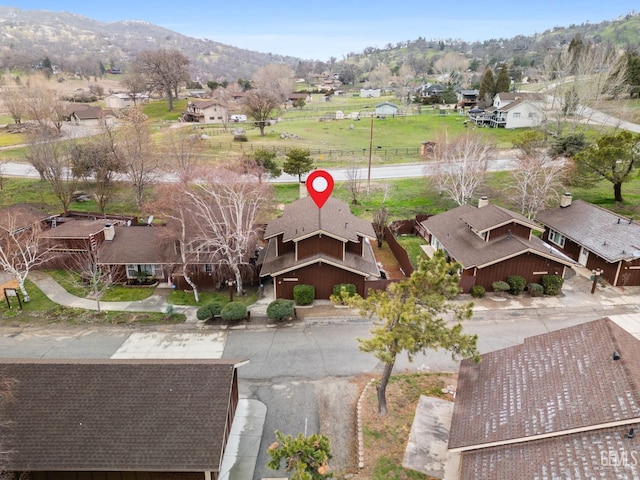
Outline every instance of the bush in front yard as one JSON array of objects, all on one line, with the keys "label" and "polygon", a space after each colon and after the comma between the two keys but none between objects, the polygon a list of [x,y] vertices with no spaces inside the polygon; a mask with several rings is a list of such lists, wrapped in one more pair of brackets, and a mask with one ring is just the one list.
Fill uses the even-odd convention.
[{"label": "bush in front yard", "polygon": [[294,301],[298,305],[312,305],[315,297],[315,287],[312,285],[304,284],[294,285],[293,292]]},{"label": "bush in front yard", "polygon": [[280,321],[280,320],[292,318],[294,315],[294,301],[286,299],[276,299],[269,304],[266,311],[267,317],[272,320]]},{"label": "bush in front yard", "polygon": [[226,321],[233,321],[242,320],[247,318],[247,308],[242,302],[233,301],[226,304],[222,309],[220,313],[221,318]]},{"label": "bush in front yard", "polygon": [[509,292],[513,295],[517,296],[523,291],[526,285],[526,280],[524,277],[517,275],[512,275],[507,278],[507,282],[510,287]]},{"label": "bush in front yard", "polygon": [[537,283],[531,283],[528,285],[528,289],[531,297],[539,297],[543,296],[544,292],[544,287],[541,285]]},{"label": "bush in front yard", "polygon": [[485,296],[486,290],[482,285],[473,285],[470,290],[470,293],[472,297],[477,298],[482,298]]},{"label": "bush in front yard", "polygon": [[547,295],[557,295],[561,292],[563,283],[563,278],[558,275],[544,275],[541,280],[541,283],[544,289],[544,293]]},{"label": "bush in front yard", "polygon": [[197,310],[196,314],[197,320],[205,321],[220,315],[222,309],[222,305],[216,302],[212,302],[201,307]]},{"label": "bush in front yard", "polygon": [[494,292],[506,292],[510,290],[511,288],[509,284],[507,282],[503,281],[497,281],[492,283],[492,288]]},{"label": "bush in front yard", "polygon": [[355,296],[357,292],[355,284],[336,284],[333,288],[333,293],[330,297],[330,300],[336,305],[346,305],[346,300],[351,297]]}]

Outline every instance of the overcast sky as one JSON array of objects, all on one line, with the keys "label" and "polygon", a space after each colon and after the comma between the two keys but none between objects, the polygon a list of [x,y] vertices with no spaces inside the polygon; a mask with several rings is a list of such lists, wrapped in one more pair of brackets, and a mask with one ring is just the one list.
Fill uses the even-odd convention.
[{"label": "overcast sky", "polygon": [[539,33],[554,27],[611,20],[640,8],[639,0],[539,0],[531,2],[502,2],[498,3],[464,0],[449,2],[327,0],[308,3],[286,0],[191,2],[184,3],[174,0],[111,0],[107,1],[49,0],[9,0],[6,5],[28,10],[64,11],[81,15],[103,22],[142,20],[186,35],[257,51],[327,61],[331,56],[339,60],[351,52],[358,53],[367,47],[382,47],[422,36],[427,39],[460,39],[471,42]]}]

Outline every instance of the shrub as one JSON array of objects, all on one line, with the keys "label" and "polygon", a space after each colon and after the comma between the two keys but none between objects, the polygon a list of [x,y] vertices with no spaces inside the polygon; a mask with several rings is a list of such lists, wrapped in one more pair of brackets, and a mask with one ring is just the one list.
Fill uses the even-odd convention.
[{"label": "shrub", "polygon": [[226,304],[222,309],[220,313],[221,318],[226,321],[233,321],[242,320],[247,318],[247,308],[242,302],[233,301]]},{"label": "shrub", "polygon": [[294,285],[293,292],[294,300],[297,305],[310,305],[313,303],[315,296],[315,287],[312,285],[304,284]]},{"label": "shrub", "polygon": [[213,318],[220,315],[222,309],[222,305],[216,302],[212,302],[201,307],[197,310],[196,315],[197,319],[203,321]]},{"label": "shrub", "polygon": [[470,294],[475,298],[482,298],[485,296],[486,290],[482,285],[473,285],[470,290]]},{"label": "shrub", "polygon": [[286,299],[276,299],[269,304],[266,311],[267,317],[272,320],[280,320],[292,318],[294,315],[294,301]]},{"label": "shrub", "polygon": [[544,292],[544,287],[541,285],[537,283],[531,283],[528,285],[528,289],[531,297],[539,297],[543,296]]},{"label": "shrub", "polygon": [[511,288],[509,284],[507,282],[503,281],[497,281],[492,283],[492,288],[494,292],[506,292],[510,290]]},{"label": "shrub", "polygon": [[524,277],[517,275],[512,275],[507,278],[507,282],[510,287],[509,291],[511,294],[516,296],[521,293],[524,289],[526,285],[526,280]]},{"label": "shrub", "polygon": [[248,142],[248,138],[246,134],[242,133],[234,135],[233,140],[236,142]]},{"label": "shrub", "polygon": [[558,275],[543,275],[541,282],[543,287],[545,295],[557,295],[561,292],[563,283],[563,278]]},{"label": "shrub", "polygon": [[334,304],[339,305],[345,305],[348,298],[355,296],[357,292],[355,284],[336,284],[333,288],[333,293],[330,297],[330,299]]}]

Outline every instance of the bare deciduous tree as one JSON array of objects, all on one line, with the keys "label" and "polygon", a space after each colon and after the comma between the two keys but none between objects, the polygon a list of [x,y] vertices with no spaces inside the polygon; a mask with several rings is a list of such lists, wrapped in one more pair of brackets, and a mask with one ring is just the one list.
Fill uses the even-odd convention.
[{"label": "bare deciduous tree", "polygon": [[49,260],[53,257],[53,246],[44,244],[38,240],[41,229],[39,224],[26,228],[20,228],[14,216],[5,216],[0,223],[0,268],[13,276],[17,281],[25,302],[30,302],[30,297],[25,287],[25,282],[31,270]]},{"label": "bare deciduous tree", "polygon": [[38,130],[29,136],[29,144],[26,158],[39,173],[41,178],[50,184],[55,195],[60,202],[64,212],[67,212],[72,199],[72,194],[76,187],[76,182],[73,176],[72,167],[65,145],[54,136],[49,129],[44,128]]},{"label": "bare deciduous tree", "polygon": [[271,188],[268,184],[248,181],[241,169],[219,168],[206,172],[206,176],[191,189],[185,189],[184,194],[188,199],[189,210],[193,216],[194,222],[198,229],[193,238],[203,246],[208,247],[209,252],[216,254],[221,265],[227,265],[233,274],[237,293],[241,294],[243,290],[242,266],[249,266],[249,258],[255,247],[258,234],[256,224],[262,209],[267,203],[271,194]]},{"label": "bare deciduous tree", "polygon": [[282,103],[275,95],[269,92],[255,89],[252,89],[247,92],[244,98],[244,109],[249,117],[250,116],[258,127],[260,131],[261,136],[265,136],[265,128],[272,114],[279,108]]},{"label": "bare deciduous tree", "polygon": [[286,101],[290,93],[294,92],[295,82],[293,77],[293,73],[290,68],[285,65],[279,64],[270,64],[258,69],[252,77],[252,83],[255,90],[267,92],[274,96],[282,103]]},{"label": "bare deciduous tree", "polygon": [[171,170],[177,177],[181,183],[186,184],[194,180],[200,165],[202,162],[205,146],[203,141],[199,135],[193,133],[190,129],[181,128],[172,130],[166,137],[162,147],[164,155],[170,158],[172,163],[164,162],[166,168]]},{"label": "bare deciduous tree", "polygon": [[146,78],[142,74],[133,72],[127,75],[122,79],[121,84],[126,90],[127,93],[133,101],[134,107],[139,100],[141,95],[147,93],[148,89],[148,84]]},{"label": "bare deciduous tree", "polygon": [[529,132],[524,134],[514,144],[519,149],[516,159],[516,166],[511,172],[513,183],[509,190],[513,191],[513,196],[519,200],[521,213],[530,219],[535,218],[538,212],[549,206],[559,198],[559,193],[563,186],[563,181],[567,173],[567,168],[562,159],[552,159],[547,153],[544,144],[544,136],[539,132]]},{"label": "bare deciduous tree", "polygon": [[101,306],[101,300],[109,288],[113,285],[114,281],[113,275],[110,267],[100,264],[97,249],[90,248],[83,252],[74,253],[68,256],[66,261],[69,272],[74,272],[80,275],[79,283],[89,289],[89,296],[95,300],[98,313],[102,313]]},{"label": "bare deciduous tree", "polygon": [[176,49],[158,49],[156,50],[146,50],[140,53],[136,58],[133,65],[134,69],[134,74],[145,78],[147,82],[147,89],[150,91],[155,91],[167,96],[169,107],[169,111],[173,111],[173,103],[178,87],[189,79],[188,67],[190,62],[186,56]]},{"label": "bare deciduous tree", "polygon": [[446,80],[455,81],[459,79],[462,73],[468,68],[469,62],[462,54],[454,52],[448,52],[434,62],[434,69],[440,76],[442,81]]},{"label": "bare deciduous tree", "polygon": [[142,208],[146,189],[155,183],[161,170],[161,158],[154,150],[154,146],[151,141],[150,130],[147,116],[137,107],[129,109],[123,121],[123,125],[118,132],[118,141],[116,145],[116,150],[119,162],[126,173],[133,187],[138,208]]},{"label": "bare deciduous tree", "polygon": [[478,134],[468,133],[450,141],[446,136],[436,140],[434,148],[434,161],[427,164],[425,171],[430,180],[439,191],[445,193],[455,202],[459,205],[466,204],[484,179],[492,152],[492,147]]},{"label": "bare deciduous tree", "polygon": [[346,169],[347,183],[347,187],[351,195],[351,202],[354,206],[358,204],[358,198],[362,190],[363,186],[362,182],[361,165],[355,158],[351,158],[348,162]]}]

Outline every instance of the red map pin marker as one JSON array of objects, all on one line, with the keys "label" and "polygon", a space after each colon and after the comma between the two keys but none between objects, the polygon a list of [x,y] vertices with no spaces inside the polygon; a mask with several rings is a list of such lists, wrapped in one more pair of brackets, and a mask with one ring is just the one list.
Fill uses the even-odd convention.
[{"label": "red map pin marker", "polygon": [[331,194],[334,186],[334,181],[332,176],[327,171],[321,170],[315,170],[308,175],[306,182],[307,189],[310,196],[317,206],[317,207],[321,209]]}]

